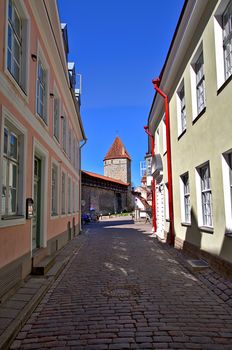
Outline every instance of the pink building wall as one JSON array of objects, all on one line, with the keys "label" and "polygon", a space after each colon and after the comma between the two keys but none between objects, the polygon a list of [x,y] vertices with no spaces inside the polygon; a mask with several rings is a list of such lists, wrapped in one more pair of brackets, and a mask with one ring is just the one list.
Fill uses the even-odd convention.
[{"label": "pink building wall", "polygon": [[[47,207],[46,230],[43,234],[46,240],[41,248],[46,248],[50,240],[65,234],[69,220],[72,224],[73,217],[78,231],[80,227],[80,208],[79,197],[80,189],[79,172],[80,164],[75,168],[71,163],[62,148],[62,144],[55,143],[54,148],[53,125],[53,98],[50,98],[49,93],[54,91],[54,84],[55,84],[60,96],[61,107],[60,114],[65,110],[67,111],[67,118],[78,144],[83,138],[83,131],[78,123],[78,117],[69,112],[76,110],[66,103],[71,100],[71,95],[67,85],[63,84],[65,77],[61,79],[55,72],[59,66],[58,57],[53,57],[51,62],[51,50],[47,47],[36,20],[34,16],[34,12],[31,6],[32,2],[25,0],[24,3],[30,19],[30,28],[28,58],[29,65],[28,73],[29,77],[28,82],[28,96],[24,96],[17,84],[7,71],[5,64],[6,40],[7,20],[6,16],[7,10],[7,1],[0,1],[0,73],[7,86],[11,90],[11,94],[7,95],[0,87],[0,125],[1,145],[0,162],[2,162],[3,128],[3,109],[8,111],[20,124],[26,130],[27,136],[25,180],[25,198],[33,198],[33,170],[35,141],[45,149],[48,155],[47,161],[48,165],[46,176],[47,186],[47,191],[44,195]],[[0,269],[17,260],[25,255],[33,256],[33,252],[31,247],[32,237],[32,221],[24,218],[22,223],[15,226],[12,219],[10,226],[6,227],[3,224],[3,220],[0,220]],[[61,192],[61,168],[77,185],[79,189],[76,195],[75,202],[78,202],[78,211],[70,214],[61,215],[61,194],[58,202],[59,213],[55,218],[51,216],[51,170],[52,160],[56,161],[58,165],[59,192]],[[42,50],[47,64],[49,68],[48,113],[48,128],[44,123],[36,114],[36,87],[37,65],[31,58],[31,54],[38,54],[38,43]],[[17,99],[22,102],[26,110],[33,115],[35,119],[35,123],[31,123],[29,119],[12,102]],[[52,17],[52,23],[56,23],[56,32],[59,32],[59,25],[56,15],[56,11],[54,14],[50,13]],[[66,179],[66,210],[68,201],[67,184],[67,176]],[[30,263],[28,266],[23,268],[25,274],[29,272],[30,268]],[[51,8],[55,7],[56,1],[50,1]],[[58,37],[57,39],[60,46],[60,51],[62,52],[62,43]],[[42,126],[43,132],[37,127],[39,122]],[[54,70],[53,63],[57,61],[57,66]],[[60,135],[61,133],[61,119],[60,121]],[[45,142],[45,135],[49,136]],[[0,175],[2,175],[0,165]],[[65,73],[60,71],[61,75]]]}]

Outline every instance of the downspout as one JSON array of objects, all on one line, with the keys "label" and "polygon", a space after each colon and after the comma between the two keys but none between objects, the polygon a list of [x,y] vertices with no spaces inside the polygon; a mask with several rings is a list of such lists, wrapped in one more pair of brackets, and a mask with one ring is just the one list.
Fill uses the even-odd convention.
[{"label": "downspout", "polygon": [[80,213],[80,234],[82,230],[82,224],[81,220],[82,216],[82,207],[81,203],[82,193],[82,186],[81,181],[82,183],[81,167],[81,148],[86,144],[87,140],[85,137],[82,141],[84,142],[80,145],[79,150],[79,155],[80,163],[79,161],[80,166],[79,171],[79,180],[80,178],[79,182],[80,184],[79,191],[79,195],[80,211],[79,209]]},{"label": "downspout", "polygon": [[172,178],[172,174],[171,153],[170,132],[170,122],[169,109],[169,105],[168,96],[159,88],[160,82],[160,78],[156,78],[158,79],[153,79],[152,82],[156,91],[164,100],[165,106],[166,127],[166,131],[167,153],[167,159],[168,179],[168,183],[169,205],[170,227],[170,244],[174,246],[174,225],[173,204],[173,197]]},{"label": "downspout", "polygon": [[[157,230],[156,210],[156,182],[153,178],[151,183],[152,187],[152,219],[153,229],[155,233]],[[146,133],[151,139],[151,154],[153,158],[155,154],[155,146],[154,137],[149,131],[148,126],[144,126],[144,129]]]}]

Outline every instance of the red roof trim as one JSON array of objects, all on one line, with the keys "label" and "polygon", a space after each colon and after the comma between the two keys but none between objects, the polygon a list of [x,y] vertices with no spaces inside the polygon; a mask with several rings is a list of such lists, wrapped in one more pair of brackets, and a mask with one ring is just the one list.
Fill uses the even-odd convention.
[{"label": "red roof trim", "polygon": [[125,183],[119,180],[115,179],[109,177],[94,173],[86,171],[82,171],[82,173],[88,175],[92,177],[101,179],[107,181],[117,183],[121,185],[127,186],[127,188],[130,184],[129,183]]}]

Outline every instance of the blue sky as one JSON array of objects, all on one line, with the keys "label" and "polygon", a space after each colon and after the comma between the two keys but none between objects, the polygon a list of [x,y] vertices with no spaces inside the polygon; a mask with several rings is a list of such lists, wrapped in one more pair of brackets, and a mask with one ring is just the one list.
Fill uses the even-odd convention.
[{"label": "blue sky", "polygon": [[165,60],[183,4],[185,0],[145,0],[141,1],[135,0],[58,0],[59,9],[61,21],[67,23],[68,27],[69,49],[69,61],[74,61],[76,65],[76,71],[82,74],[83,80],[81,115],[88,140],[82,151],[82,169],[103,174],[103,159],[117,135],[120,137],[132,159],[132,181],[135,186],[140,184],[139,166],[147,150],[147,138],[143,129],[146,124],[153,98],[154,92],[151,80],[159,74]]}]

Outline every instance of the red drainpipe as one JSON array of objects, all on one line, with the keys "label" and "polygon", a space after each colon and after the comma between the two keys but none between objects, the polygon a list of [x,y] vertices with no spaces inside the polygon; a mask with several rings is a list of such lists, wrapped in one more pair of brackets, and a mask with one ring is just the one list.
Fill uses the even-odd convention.
[{"label": "red drainpipe", "polygon": [[169,106],[168,97],[159,87],[160,83],[160,79],[158,77],[157,79],[153,79],[152,82],[156,91],[160,95],[164,98],[165,106],[166,126],[166,132],[167,152],[167,159],[168,179],[168,184],[169,202],[169,206],[170,226],[170,244],[174,246],[174,225],[173,204],[173,196],[172,179],[172,175],[171,154],[170,133],[170,127]]},{"label": "red drainpipe", "polygon": [[[152,184],[151,182],[152,190],[152,221],[154,232],[158,231],[157,230],[156,210],[156,183],[154,179],[152,179]],[[148,127],[149,126],[144,126],[144,129],[146,133],[151,139],[151,153],[152,157],[154,157],[155,151],[154,140],[154,136],[149,132]]]}]

